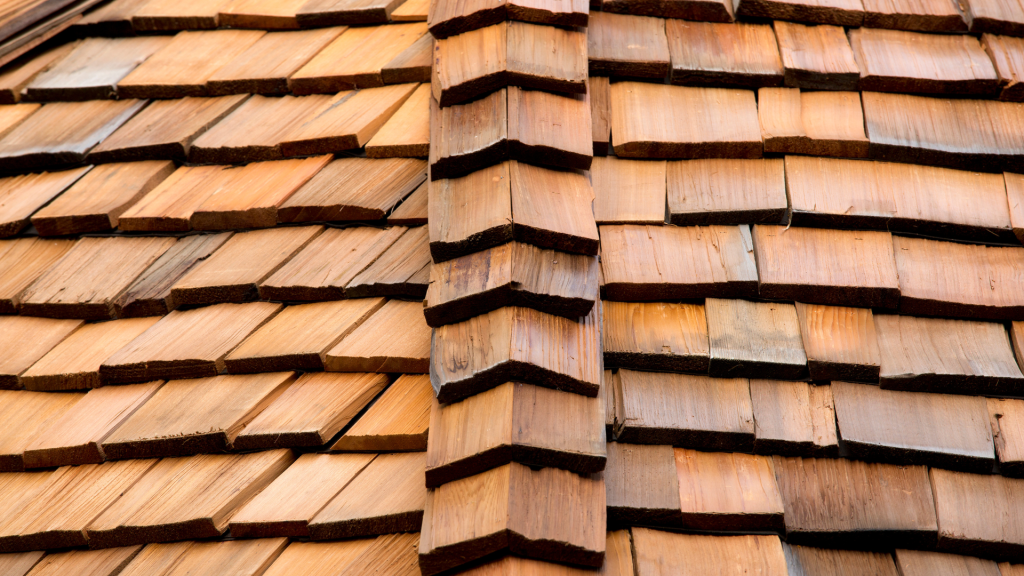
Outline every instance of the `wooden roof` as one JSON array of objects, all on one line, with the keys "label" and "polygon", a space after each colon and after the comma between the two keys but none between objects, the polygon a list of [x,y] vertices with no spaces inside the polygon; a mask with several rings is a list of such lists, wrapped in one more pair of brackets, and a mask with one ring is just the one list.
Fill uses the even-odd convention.
[{"label": "wooden roof", "polygon": [[0,19],[0,576],[340,576],[587,576],[961,576],[1024,576],[1024,0],[76,0],[22,0]]}]

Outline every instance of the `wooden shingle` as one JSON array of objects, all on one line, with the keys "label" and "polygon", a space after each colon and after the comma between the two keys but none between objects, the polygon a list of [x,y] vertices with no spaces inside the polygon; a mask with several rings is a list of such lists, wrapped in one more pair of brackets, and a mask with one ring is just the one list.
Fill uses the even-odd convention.
[{"label": "wooden shingle", "polygon": [[428,182],[425,182],[417,188],[404,200],[387,215],[387,222],[389,225],[400,226],[420,226],[428,224],[429,206]]},{"label": "wooden shingle", "polygon": [[672,66],[671,79],[673,84],[727,86],[754,88],[766,86],[782,86],[784,70],[773,30],[770,26],[762,24],[693,22],[672,19],[665,21]]},{"label": "wooden shingle", "polygon": [[421,571],[428,576],[491,553],[507,549],[516,555],[592,567],[602,564],[607,535],[597,527],[605,525],[605,484],[599,476],[582,477],[567,471],[550,468],[534,471],[527,467],[514,463],[444,485],[428,493],[419,550]]},{"label": "wooden shingle", "polygon": [[160,317],[147,317],[106,322],[85,324],[65,338],[21,375],[21,383],[29,390],[53,391],[97,388],[102,385],[99,372],[100,364],[114,353],[157,322]]},{"label": "wooden shingle", "polygon": [[849,38],[860,72],[860,89],[874,91],[911,93],[958,94],[990,97],[999,92],[999,81],[993,64],[976,38],[968,36],[925,34],[892,30],[863,29],[849,31]]},{"label": "wooden shingle", "polygon": [[49,477],[45,486],[19,511],[7,517],[0,525],[0,550],[6,552],[83,546],[89,541],[84,530],[91,521],[121,497],[124,492],[134,486],[155,463],[154,459],[61,467]]},{"label": "wooden shingle", "polygon": [[[4,494],[0,507],[6,519],[24,509],[26,505],[33,500],[48,483],[53,475],[54,471],[41,471],[37,472],[28,472],[6,473],[0,476],[0,493]],[[4,563],[15,557],[8,555],[3,555]],[[0,563],[4,568],[8,568],[8,564]]]},{"label": "wooden shingle", "polygon": [[480,170],[460,178],[433,180],[428,183],[428,224],[431,255],[435,262],[442,262],[504,244],[513,239],[511,184],[507,162]]},{"label": "wooden shingle", "polygon": [[0,363],[0,389],[17,389],[23,387],[20,376],[29,367],[63,341],[83,324],[80,320],[57,320],[53,319],[11,316],[0,316],[0,345],[6,352]]},{"label": "wooden shingle", "polygon": [[750,451],[754,441],[754,426],[748,380],[744,379],[717,379],[703,376],[634,371],[621,368],[618,373],[622,396],[616,398],[618,419],[617,439],[622,442],[633,442],[647,444],[666,444],[704,450]]},{"label": "wooden shingle", "polygon": [[430,413],[434,395],[428,375],[401,375],[370,407],[338,440],[330,449],[337,451],[360,452],[422,451],[427,449]]},{"label": "wooden shingle", "polygon": [[216,0],[194,4],[176,2],[172,0],[149,0],[135,9],[132,16],[132,26],[137,31],[166,31],[196,29],[210,29],[217,28],[219,23],[218,16],[220,7],[227,4],[229,0]]},{"label": "wooden shingle", "polygon": [[599,247],[598,231],[594,221],[594,193],[585,176],[569,172],[549,170],[521,162],[511,161],[508,166],[511,179],[511,198],[513,222],[513,236],[518,241],[565,252],[596,255]]},{"label": "wooden shingle", "polygon": [[8,425],[0,437],[0,471],[19,471],[24,469],[23,454],[29,442],[37,431],[48,426],[58,419],[78,402],[85,395],[81,394],[52,394],[37,392],[0,390],[3,402],[0,408],[0,415]]},{"label": "wooden shingle", "polygon": [[680,303],[629,303],[608,301],[603,303],[603,344],[605,365],[640,370],[705,373],[708,369],[709,359],[708,329],[703,305]]},{"label": "wooden shingle", "polygon": [[116,84],[136,67],[170,42],[170,38],[157,36],[128,38],[90,38],[77,45],[72,52],[30,82],[25,90],[26,98],[33,101],[47,101],[51,100],[72,101],[99,99],[111,99],[117,97]]},{"label": "wooden shingle", "polygon": [[675,227],[663,226],[601,226],[601,262],[603,277],[602,296],[608,299],[624,301],[657,301],[708,297],[755,297],[757,293],[755,281],[757,273],[748,227],[743,226]]},{"label": "wooden shingle", "polygon": [[350,94],[346,92],[335,96],[319,95],[300,97],[287,96],[272,98],[256,95],[249,98],[229,115],[194,141],[188,152],[190,161],[201,163],[240,163],[261,160],[274,160],[282,157],[281,143],[294,128]]},{"label": "wooden shingle", "polygon": [[591,177],[595,195],[594,210],[595,218],[598,224],[661,224],[665,221],[666,201],[666,162],[648,162],[607,158],[596,158],[591,168]]},{"label": "wooden shingle", "polygon": [[[428,34],[424,34],[396,56],[381,69],[381,78],[384,84],[396,84],[412,82],[420,82],[429,83],[432,66],[433,38]],[[421,20],[408,20],[412,21],[423,21]]]},{"label": "wooden shingle", "polygon": [[297,95],[320,93],[330,93],[357,88],[366,88],[384,86],[383,69],[395,58],[401,54],[427,32],[427,26],[422,23],[403,23],[363,28],[349,28],[310,58],[306,63],[291,74],[288,80],[288,88]]},{"label": "wooden shingle", "polygon": [[332,160],[329,155],[306,158],[252,163],[238,168],[227,168],[224,175],[227,179],[220,187],[211,189],[209,195],[195,207],[189,219],[190,228],[209,231],[256,228],[267,228],[275,226],[281,217],[282,207],[312,178]]},{"label": "wooden shingle", "polygon": [[438,106],[436,99],[431,98],[430,111],[430,139],[429,160],[432,180],[448,179],[475,173],[500,161],[508,158],[508,127],[509,121],[508,90],[504,88],[472,102],[444,108]]},{"label": "wooden shingle", "polygon": [[431,263],[428,242],[428,232],[426,226],[409,229],[372,264],[349,282],[345,289],[346,296],[350,298],[362,298],[374,296],[392,296],[422,299],[425,295],[429,279],[429,270]]},{"label": "wooden shingle", "polygon": [[221,5],[218,17],[219,23],[223,26],[233,28],[246,28],[268,30],[287,30],[299,28],[297,20],[297,11],[305,4],[307,0],[240,0]]},{"label": "wooden shingle", "polygon": [[858,65],[844,30],[838,26],[807,26],[776,20],[774,27],[785,72],[785,86],[809,89],[842,90],[857,90],[860,75]]},{"label": "wooden shingle", "polygon": [[603,475],[605,479],[608,521],[611,526],[624,526],[637,525],[678,527],[682,521],[679,484],[674,452],[670,446],[629,444],[610,442],[607,446],[607,465]]},{"label": "wooden shingle", "polygon": [[862,0],[742,0],[736,3],[736,15],[757,18],[769,18],[777,21],[781,20],[854,27],[861,25],[864,17]]},{"label": "wooden shingle", "polygon": [[176,170],[172,161],[149,161],[144,162],[107,164],[94,168],[69,188],[58,198],[34,214],[30,220],[41,236],[53,236],[107,231],[117,227],[119,216]]},{"label": "wooden shingle", "polygon": [[602,400],[515,382],[509,382],[457,402],[444,405],[433,402],[427,450],[426,484],[430,489],[513,461],[533,467],[551,466],[583,474],[598,472],[603,469],[605,460],[605,442],[603,404]]},{"label": "wooden shingle", "polygon": [[710,350],[709,373],[713,376],[727,378],[744,378],[761,377],[796,380],[807,374],[807,361],[801,338],[798,317],[794,306],[787,303],[765,303],[708,298],[705,303]]},{"label": "wooden shingle", "polygon": [[968,29],[959,5],[945,0],[928,0],[921,2],[901,0],[862,0],[864,11],[863,27],[919,31],[926,32],[962,32]]},{"label": "wooden shingle", "polygon": [[107,458],[100,444],[158,391],[161,381],[143,384],[106,387],[92,390],[48,426],[40,429],[26,447],[23,457],[25,468],[38,468],[99,463]]},{"label": "wooden shingle", "polygon": [[[22,100],[24,89],[36,76],[54,66],[64,57],[77,47],[77,42],[68,42],[68,43],[48,49],[32,56],[26,60],[7,67],[0,74],[0,104],[13,104]],[[89,17],[81,19],[80,23],[85,21]],[[94,11],[99,13],[102,9]]]},{"label": "wooden shingle", "polygon": [[170,238],[136,238],[108,237],[104,238],[83,238],[57,263],[30,286],[22,295],[20,308],[23,314],[61,318],[108,319],[115,317],[113,302],[145,270],[175,242]]},{"label": "wooden shingle", "polygon": [[1022,507],[1020,495],[1024,480],[1007,478],[997,475],[979,475],[931,468],[930,474],[936,514],[939,519],[938,530],[938,550],[997,559],[1017,558],[1024,545],[1024,534],[1018,518]]},{"label": "wooden shingle", "polygon": [[0,314],[15,314],[23,291],[62,257],[74,244],[74,240],[47,240],[31,237],[25,237],[11,240],[0,240]]},{"label": "wooden shingle", "polygon": [[587,29],[588,41],[588,53],[591,74],[603,76],[654,78],[659,79],[667,78],[670,71],[669,43],[665,32],[665,21],[657,18],[600,12],[596,12],[590,16]]},{"label": "wooden shingle", "polygon": [[[1021,135],[1024,124],[1024,104],[976,100],[930,98],[913,95],[864,92],[862,98],[866,131],[870,140],[869,153],[872,158],[983,171],[1024,171],[1024,139]],[[962,132],[943,130],[939,126],[975,126],[969,136]]]},{"label": "wooden shingle", "polygon": [[783,503],[775,480],[772,460],[768,457],[742,454],[703,452],[676,448],[674,452],[678,478],[683,527],[689,529],[738,531],[783,530]]},{"label": "wooden shingle", "polygon": [[417,157],[424,158],[429,155],[429,126],[430,86],[422,83],[397,111],[365,145],[367,158]]},{"label": "wooden shingle", "polygon": [[303,375],[292,384],[263,411],[247,424],[245,428],[234,440],[233,447],[239,450],[267,449],[281,447],[322,446],[350,422],[387,385],[387,376],[380,374],[338,374],[319,373]]},{"label": "wooden shingle", "polygon": [[283,156],[300,156],[331,153],[363,147],[401,106],[417,87],[416,83],[410,83],[360,90],[337,100],[337,105],[327,106],[305,121],[297,124],[283,137],[280,148]]},{"label": "wooden shingle", "polygon": [[879,376],[880,353],[871,309],[806,304],[797,302],[796,306],[804,348],[807,356],[809,375],[812,380],[849,380],[875,382]]},{"label": "wooden shingle", "polygon": [[240,455],[205,455],[193,457],[163,459],[151,468],[142,479],[126,490],[123,496],[88,524],[87,531],[90,546],[97,549],[146,543],[217,537],[227,529],[230,516],[254,495],[264,489],[294,461],[294,456],[287,449]]},{"label": "wooden shingle", "polygon": [[7,237],[16,235],[29,226],[30,216],[55,198],[90,171],[91,167],[87,166],[68,170],[20,175],[0,179],[0,196],[3,200],[3,205],[0,211],[0,236]]},{"label": "wooden shingle", "polygon": [[73,573],[106,576],[119,573],[141,550],[143,546],[134,546],[107,550],[74,550],[48,555],[30,572],[31,576],[56,576],[60,574]]},{"label": "wooden shingle", "polygon": [[[216,542],[196,542],[186,548],[172,565],[168,567],[162,554],[155,554],[152,563],[144,562],[145,552],[141,554],[121,573],[127,576],[147,574],[154,576],[213,576],[219,573],[227,572],[241,576],[255,576],[259,574],[280,555],[289,542],[284,538],[255,540],[239,540]],[[159,545],[154,548],[177,548],[175,544]]]},{"label": "wooden shingle", "polygon": [[991,472],[995,457],[985,398],[883,390],[873,385],[833,382],[832,387],[839,430],[849,454],[853,457],[910,464],[921,464],[982,473]]},{"label": "wooden shingle", "polygon": [[39,167],[82,163],[91,149],[120,127],[146,104],[144,100],[94,101],[84,102],[58,102],[45,105],[0,138],[0,169],[24,171]]},{"label": "wooden shingle", "polygon": [[230,238],[231,233],[184,236],[176,242],[144,271],[114,302],[117,316],[121,318],[152,316],[162,316],[176,308],[177,304],[172,297],[172,288],[177,282],[181,278],[200,262],[208,258]]},{"label": "wooden shingle", "polygon": [[424,502],[427,492],[424,486],[425,454],[415,453],[377,455],[362,472],[316,514],[308,524],[309,535],[314,540],[328,540],[402,532],[412,532],[419,528],[423,521]]},{"label": "wooden shingle", "polygon": [[366,158],[339,158],[332,161],[280,205],[277,218],[283,222],[380,220],[404,198],[413,192],[426,179],[426,163],[419,159],[405,158],[372,159]]},{"label": "wooden shingle", "polygon": [[224,357],[252,332],[280,311],[281,305],[263,302],[245,304],[222,304],[186,311],[173,311],[105,360],[100,367],[100,374],[103,380],[113,382],[142,382],[165,378],[192,378],[216,376],[224,367]]},{"label": "wooden shingle", "polygon": [[244,52],[264,35],[264,31],[240,30],[181,31],[167,44],[117,83],[117,93],[120,98],[177,98],[207,95],[206,83],[216,71]]},{"label": "wooden shingle", "polygon": [[308,0],[297,12],[297,21],[300,27],[305,28],[357,24],[386,24],[390,19],[390,14],[401,4],[403,0]]},{"label": "wooden shingle", "polygon": [[677,226],[698,225],[718,225],[780,222],[786,214],[788,205],[784,166],[780,159],[749,160],[737,159],[703,159],[668,163],[667,176],[668,207],[671,222]]},{"label": "wooden shingle", "polygon": [[31,552],[27,552],[11,554],[0,556],[0,568],[6,576],[25,576],[41,560],[45,553],[42,551],[35,551]]},{"label": "wooden shingle", "polygon": [[430,330],[423,319],[421,303],[395,300],[391,300],[329,350],[323,356],[326,370],[336,372],[426,373],[429,367],[430,347]]},{"label": "wooden shingle", "polygon": [[883,388],[898,390],[967,394],[1017,395],[1024,385],[1024,377],[1014,358],[1004,325],[998,323],[888,315],[876,315],[875,320],[881,357],[880,384]]},{"label": "wooden shingle", "polygon": [[298,537],[309,537],[308,522],[374,460],[375,454],[360,455],[304,454],[262,492],[237,512],[231,519],[230,527],[232,535],[239,538]]},{"label": "wooden shingle", "polygon": [[991,247],[904,237],[893,237],[896,268],[899,277],[900,313],[933,316],[1024,320],[1024,296],[1015,288],[1019,272],[1024,266],[1024,250],[1016,247]]},{"label": "wooden shingle", "polygon": [[266,408],[296,378],[293,373],[279,372],[256,375],[227,375],[167,382],[143,405],[101,443],[103,452],[109,459],[149,458],[221,452],[231,448],[233,440],[249,421]]},{"label": "wooden shingle", "polygon": [[760,295],[765,298],[795,300],[810,303],[893,308],[899,303],[901,278],[897,278],[897,267],[893,257],[892,236],[887,232],[861,232],[803,228],[785,228],[781,226],[755,225],[753,231],[755,253],[758,265]]},{"label": "wooden shingle", "polygon": [[185,98],[153,102],[89,152],[89,161],[100,163],[142,160],[171,159],[182,161],[186,159],[193,141],[243,103],[248,95],[235,95],[216,98]]},{"label": "wooden shingle", "polygon": [[356,576],[370,576],[373,569],[386,569],[397,576],[415,576],[418,572],[416,546],[419,535],[415,534],[390,534],[372,538],[330,542],[292,542],[268,570],[265,576],[289,576],[297,573],[312,576],[327,576],[340,573]]},{"label": "wooden shingle", "polygon": [[441,107],[446,107],[465,102],[510,85],[540,90],[570,93],[584,93],[587,73],[587,36],[582,32],[520,22],[503,23],[438,40],[432,56],[437,63],[432,75],[432,94]]},{"label": "wooden shingle", "polygon": [[909,546],[927,548],[934,547],[937,527],[936,514],[927,468],[923,466],[894,466],[886,464],[872,464],[842,459],[812,459],[786,458],[775,456],[774,461],[775,474],[785,508],[786,537],[789,543],[832,547],[842,541],[847,547],[884,546]]},{"label": "wooden shingle", "polygon": [[600,309],[596,305],[587,316],[578,321],[550,315],[528,308],[506,307],[466,321],[435,328],[431,344],[430,363],[431,380],[440,402],[453,402],[513,380],[594,397],[598,395],[602,370],[602,360],[600,356]]},{"label": "wooden shingle", "polygon": [[896,563],[903,576],[923,576],[929,574],[969,574],[981,576],[1000,576],[1000,570],[995,561],[966,556],[960,556],[935,552],[908,550],[895,550]]},{"label": "wooden shingle", "polygon": [[1002,34],[1012,36],[1021,36],[1024,31],[1024,8],[1017,2],[1010,2],[998,0],[971,0],[962,7],[963,17],[972,33],[982,33]]},{"label": "wooden shingle", "polygon": [[763,88],[758,91],[759,100],[758,113],[765,153],[806,154],[820,156],[853,157],[867,157],[869,148],[868,139],[865,134],[860,95],[855,92],[824,91],[820,92],[803,92],[794,88]]},{"label": "wooden shingle", "polygon": [[839,452],[833,395],[829,385],[816,386],[801,382],[751,379],[750,392],[755,424],[754,453],[791,456],[805,456],[836,457]]},{"label": "wooden shingle", "polygon": [[983,34],[981,38],[982,46],[994,65],[1002,88],[998,99],[1008,101],[1024,101],[1024,84],[1019,83],[1024,77],[1024,40],[1007,36],[1000,36],[989,34]]},{"label": "wooden shingle", "polygon": [[1012,213],[1001,199],[1005,196],[1014,197],[1012,182],[1005,185],[1000,175],[885,162],[799,157],[786,157],[786,183],[791,205],[791,224],[799,226],[875,229],[985,242],[994,240],[1012,242]]},{"label": "wooden shingle", "polygon": [[988,398],[987,404],[990,426],[999,463],[999,470],[1002,475],[1010,477],[1024,477],[1024,452],[1022,452],[1024,436],[1022,436],[1024,419],[1024,401],[1016,399],[1002,399]]},{"label": "wooden shingle", "polygon": [[651,576],[668,573],[683,576],[696,576],[704,574],[748,573],[769,576],[785,576],[787,572],[786,561],[779,538],[773,535],[722,536],[712,535],[677,534],[636,527],[632,532],[635,552],[636,572],[639,576]]},{"label": "wooden shingle", "polygon": [[258,286],[313,240],[324,229],[318,226],[274,228],[235,234],[211,256],[194,267],[175,283],[171,290],[171,297],[178,306],[191,305],[203,305],[227,302],[244,302],[256,299]]},{"label": "wooden shingle", "polygon": [[288,78],[344,31],[344,26],[324,29],[267,33],[208,77],[206,86],[208,94],[212,96],[235,94],[284,94],[289,91]]},{"label": "wooden shingle", "polygon": [[[338,300],[345,296],[344,287],[375,261],[404,234],[406,228],[396,227],[381,229],[370,227],[355,227],[346,229],[328,228],[294,256],[271,276],[260,283],[259,292],[261,298],[271,300],[302,301]],[[323,254],[334,254],[333,258],[325,262]]]},{"label": "wooden shingle", "polygon": [[322,355],[384,305],[384,298],[361,299],[287,306],[283,311],[257,330],[225,358],[225,364],[229,373],[256,373],[289,370],[315,371],[323,369]]},{"label": "wooden shingle", "polygon": [[[588,23],[588,2],[584,0],[574,0],[565,4],[539,0],[479,0],[472,2],[454,4],[438,2],[430,2],[427,18],[431,34],[436,38],[441,39],[496,24],[508,20],[546,24],[551,26],[574,27],[586,27]],[[402,12],[414,2],[410,1],[403,5],[397,12]],[[398,20],[393,13],[392,18]]]},{"label": "wooden shingle", "polygon": [[598,296],[598,263],[596,258],[541,249],[525,244],[513,242],[432,265],[423,313],[429,326],[435,327],[461,321],[506,306],[525,306],[547,313],[575,319],[588,314]]},{"label": "wooden shingle", "polygon": [[790,576],[851,576],[869,574],[873,576],[899,576],[892,555],[888,553],[853,551],[784,545]]},{"label": "wooden shingle", "polygon": [[617,156],[643,158],[690,158],[715,157],[757,158],[761,156],[762,144],[753,92],[733,89],[680,87],[630,82],[621,82],[611,85],[612,144]]},{"label": "wooden shingle", "polygon": [[588,170],[592,162],[592,134],[589,99],[586,95],[563,96],[535,90],[524,90],[517,87],[508,87],[508,124],[509,158],[547,166],[580,170]]}]

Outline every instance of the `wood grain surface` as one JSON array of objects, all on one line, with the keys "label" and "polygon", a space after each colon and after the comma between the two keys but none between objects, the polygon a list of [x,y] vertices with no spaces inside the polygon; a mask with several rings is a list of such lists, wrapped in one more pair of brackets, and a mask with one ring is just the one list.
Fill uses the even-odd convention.
[{"label": "wood grain surface", "polygon": [[616,397],[616,411],[621,415],[616,436],[619,441],[646,444],[666,444],[704,450],[727,450],[750,451],[754,440],[754,426],[748,381],[744,379],[720,379],[703,376],[634,371],[621,368],[618,373],[621,390],[621,409]]},{"label": "wood grain surface", "polygon": [[726,574],[731,572],[757,574],[768,576],[783,576],[787,574],[786,561],[779,538],[773,535],[721,536],[670,533],[637,527],[633,532],[633,544],[635,552],[636,573],[640,576],[658,576],[672,574],[683,576],[695,576],[700,574],[719,573]]},{"label": "wood grain surface", "polygon": [[668,77],[670,70],[670,54],[665,21],[657,18],[600,12],[595,12],[590,17],[587,28],[589,65],[591,75],[662,79]]},{"label": "wood grain surface", "polygon": [[879,378],[880,355],[874,321],[871,309],[807,304],[795,302],[802,339],[808,363],[809,374],[812,380],[848,380],[874,382]]},{"label": "wood grain surface", "polygon": [[789,456],[805,456],[836,457],[839,451],[834,402],[831,387],[827,385],[816,386],[801,382],[750,379],[750,393],[755,424],[754,453]]},{"label": "wood grain surface", "polygon": [[761,156],[762,146],[754,94],[749,91],[731,89],[680,87],[629,82],[620,82],[611,85],[611,108],[612,142],[616,156],[639,158],[757,158]]},{"label": "wood grain surface", "polygon": [[705,303],[710,350],[709,372],[712,376],[727,378],[746,378],[761,377],[796,380],[805,376],[807,372],[807,360],[801,337],[798,317],[794,306],[784,303],[758,303],[739,300],[708,298]]},{"label": "wood grain surface", "polygon": [[786,213],[788,205],[786,183],[783,163],[778,159],[751,160],[735,159],[702,159],[668,163],[666,171],[668,207],[671,222],[677,226],[698,225],[719,225],[781,222]]},{"label": "wood grain surface", "polygon": [[240,450],[268,449],[282,447],[317,447],[325,445],[341,430],[349,424],[380,392],[388,384],[386,375],[360,373],[346,374],[308,373],[303,375],[287,388],[268,406],[247,424],[234,440],[233,448]]},{"label": "wood grain surface", "polygon": [[604,473],[609,525],[616,526],[646,525],[651,526],[679,526],[682,521],[679,482],[673,449],[669,446],[630,444],[611,442],[607,444],[607,465]]},{"label": "wood grain surface", "polygon": [[622,301],[657,301],[708,297],[756,297],[755,279],[757,272],[748,228],[744,226],[673,227],[665,226],[627,226],[601,226],[601,265],[603,277],[602,296],[607,299]]},{"label": "wood grain surface", "polygon": [[428,446],[428,431],[433,392],[428,375],[402,375],[389,386],[342,436],[330,448],[335,451],[358,452],[425,451]]},{"label": "wood grain surface", "polygon": [[808,26],[782,21],[775,21],[774,27],[785,72],[785,86],[807,89],[840,90],[857,90],[860,77],[859,67],[843,28],[836,26]]},{"label": "wood grain surface", "polygon": [[927,469],[922,466],[896,466],[885,464],[873,464],[842,459],[801,459],[776,456],[774,460],[775,474],[784,504],[787,541],[792,544],[834,547],[834,543],[843,542],[848,547],[895,546],[934,547],[936,539],[937,527],[936,514]]},{"label": "wood grain surface", "polygon": [[431,380],[440,402],[454,402],[511,380],[519,381],[593,397],[598,395],[603,367],[600,351],[600,310],[596,305],[587,316],[576,320],[545,314],[529,308],[505,307],[466,321],[435,328],[432,339],[430,358]]},{"label": "wood grain surface", "polygon": [[630,303],[609,301],[603,303],[603,324],[602,328],[604,359],[606,365],[641,370],[648,370],[703,373],[707,371],[710,357],[707,325],[704,306],[696,304],[678,303]]},{"label": "wood grain surface", "polygon": [[433,403],[429,429],[426,482],[429,489],[511,462],[516,462],[533,467],[551,466],[583,474],[598,472],[604,468],[605,454],[603,400],[514,382],[509,382],[458,402],[444,405]]},{"label": "wood grain surface", "polygon": [[671,19],[665,21],[672,66],[671,77],[672,84],[744,87],[782,86],[784,70],[774,33],[770,26],[761,24],[697,22],[690,22]]},{"label": "wood grain surface", "polygon": [[884,390],[873,385],[833,382],[832,387],[839,431],[850,456],[862,459],[907,464],[922,464],[979,473],[990,473],[996,460],[986,402],[984,398]]},{"label": "wood grain surface", "polygon": [[880,385],[887,389],[937,392],[957,394],[982,394],[1015,395],[1024,382],[1010,346],[1010,341],[1003,324],[960,320],[887,315],[876,315],[875,322],[881,355],[880,372]]},{"label": "wood grain surface", "polygon": [[341,340],[323,356],[326,370],[336,372],[377,372],[422,374],[428,371],[429,364],[431,333],[423,318],[422,303],[396,300],[389,300],[386,304]]}]

